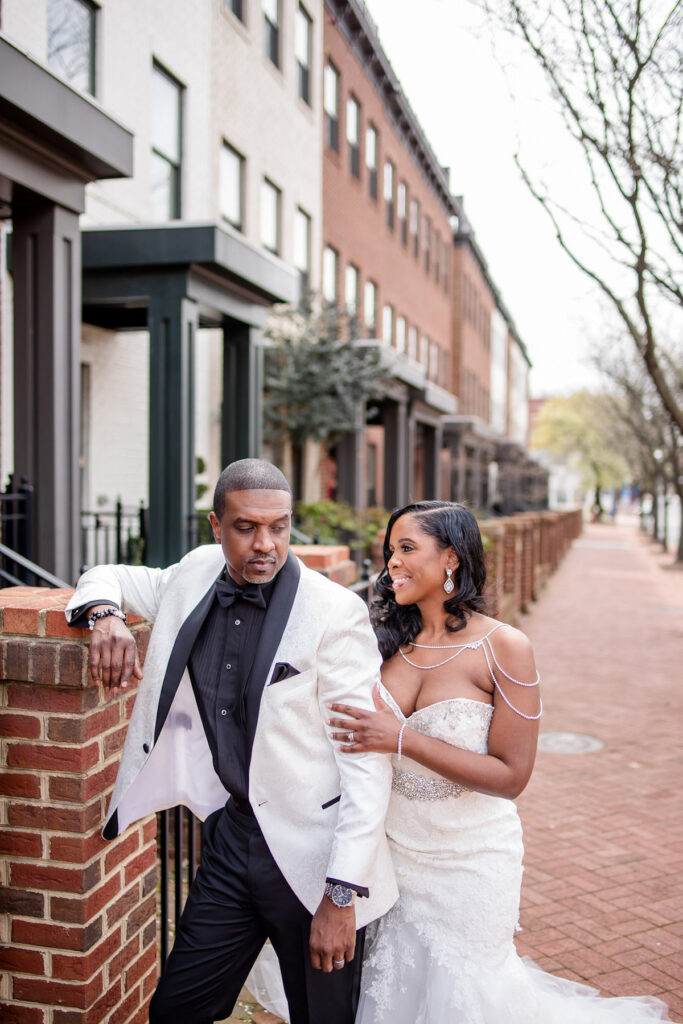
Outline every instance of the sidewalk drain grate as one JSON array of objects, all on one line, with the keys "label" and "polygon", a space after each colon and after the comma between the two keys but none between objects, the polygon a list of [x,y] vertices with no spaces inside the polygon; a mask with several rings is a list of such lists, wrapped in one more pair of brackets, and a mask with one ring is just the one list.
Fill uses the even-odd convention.
[{"label": "sidewalk drain grate", "polygon": [[604,743],[597,738],[588,735],[564,732],[549,732],[539,734],[538,748],[546,752],[561,754],[582,754],[596,751],[604,748]]}]

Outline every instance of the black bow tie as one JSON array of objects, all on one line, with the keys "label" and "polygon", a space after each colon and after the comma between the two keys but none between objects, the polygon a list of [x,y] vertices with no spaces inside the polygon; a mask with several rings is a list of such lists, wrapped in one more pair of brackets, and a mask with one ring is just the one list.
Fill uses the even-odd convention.
[{"label": "black bow tie", "polygon": [[248,583],[242,586],[238,585],[229,577],[226,579],[220,579],[216,581],[216,592],[220,605],[225,608],[231,606],[237,599],[241,599],[250,602],[259,607],[266,608],[266,602],[260,586],[258,584]]}]

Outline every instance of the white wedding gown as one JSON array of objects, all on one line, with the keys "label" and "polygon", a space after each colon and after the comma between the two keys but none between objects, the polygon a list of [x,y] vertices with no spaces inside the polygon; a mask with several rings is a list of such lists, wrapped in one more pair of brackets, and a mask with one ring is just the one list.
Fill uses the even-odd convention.
[{"label": "white wedding gown", "polygon": [[[393,789],[386,825],[401,897],[385,916],[367,928],[360,1003],[355,1024],[533,1024],[640,1024],[668,1019],[665,1004],[652,997],[601,998],[595,990],[543,972],[530,961],[518,957],[512,940],[518,921],[523,849],[521,823],[513,801],[464,790],[410,759],[393,757]],[[411,728],[474,752],[486,753],[492,706],[471,699],[453,698],[420,709],[407,718]],[[274,1013],[287,1013],[273,952],[258,964],[247,985]],[[387,692],[383,694],[401,720],[406,720]]]}]

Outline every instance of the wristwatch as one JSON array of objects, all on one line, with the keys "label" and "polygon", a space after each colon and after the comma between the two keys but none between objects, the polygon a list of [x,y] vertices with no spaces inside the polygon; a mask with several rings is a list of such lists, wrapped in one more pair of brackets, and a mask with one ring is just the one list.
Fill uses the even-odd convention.
[{"label": "wristwatch", "polygon": [[334,905],[340,908],[351,906],[355,894],[353,889],[338,883],[330,882],[326,882],[324,889],[324,894],[332,901]]}]

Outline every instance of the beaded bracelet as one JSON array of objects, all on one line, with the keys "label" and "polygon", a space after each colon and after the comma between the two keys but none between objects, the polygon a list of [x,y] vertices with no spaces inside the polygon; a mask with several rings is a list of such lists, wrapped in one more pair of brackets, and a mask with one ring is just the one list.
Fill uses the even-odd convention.
[{"label": "beaded bracelet", "polygon": [[97,610],[91,613],[87,620],[88,628],[93,631],[96,620],[110,616],[114,616],[121,619],[125,625],[126,621],[126,614],[118,608],[110,607],[109,608]]},{"label": "beaded bracelet", "polygon": [[404,723],[401,727],[398,735],[397,754],[397,759],[401,761],[402,755],[402,743],[403,733],[408,723]]}]

